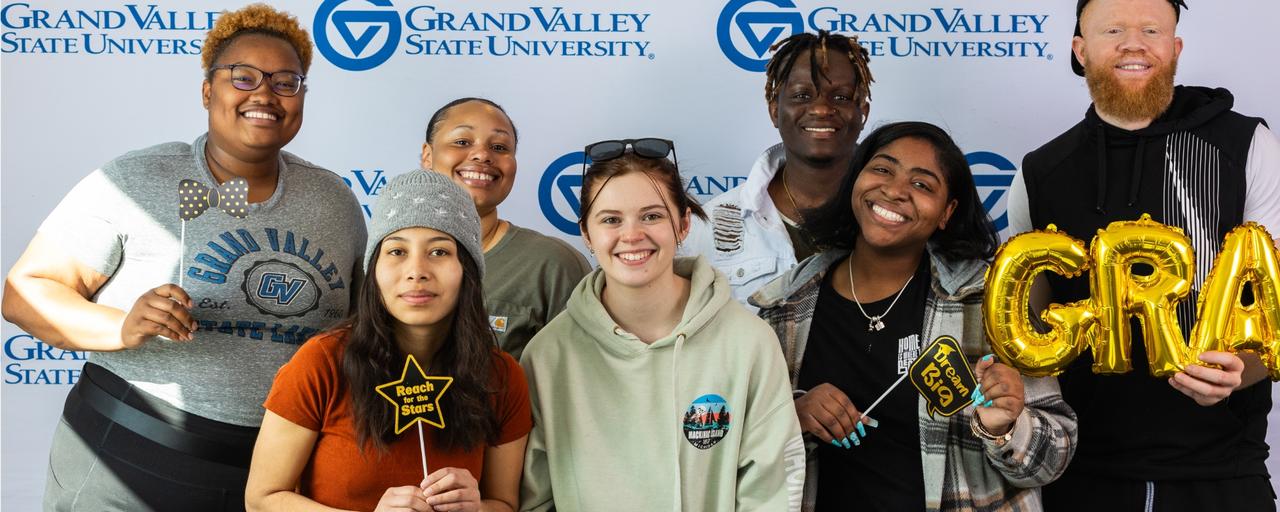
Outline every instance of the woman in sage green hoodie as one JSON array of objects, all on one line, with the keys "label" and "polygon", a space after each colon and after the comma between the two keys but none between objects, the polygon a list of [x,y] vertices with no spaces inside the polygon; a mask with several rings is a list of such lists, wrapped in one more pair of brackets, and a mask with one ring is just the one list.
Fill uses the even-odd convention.
[{"label": "woman in sage green hoodie", "polygon": [[683,190],[676,165],[665,156],[674,153],[670,140],[642,139],[596,143],[586,148],[593,163],[583,179],[581,226],[586,243],[601,266],[581,281],[571,295],[566,309],[531,340],[521,361],[529,380],[535,426],[530,435],[522,486],[522,510],[691,510],[798,510],[804,478],[804,448],[779,345],[769,327],[732,299],[727,280],[702,258],[674,258],[679,241],[687,235],[691,214],[705,215]]}]

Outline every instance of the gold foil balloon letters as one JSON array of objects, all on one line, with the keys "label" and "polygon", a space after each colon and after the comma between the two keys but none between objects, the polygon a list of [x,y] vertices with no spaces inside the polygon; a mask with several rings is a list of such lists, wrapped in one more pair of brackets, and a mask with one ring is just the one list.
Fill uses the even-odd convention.
[{"label": "gold foil balloon letters", "polygon": [[[1087,349],[1093,350],[1094,373],[1123,373],[1131,370],[1131,318],[1138,318],[1152,376],[1168,377],[1195,363],[1203,351],[1257,351],[1273,380],[1280,380],[1280,265],[1272,238],[1262,226],[1249,222],[1230,232],[1198,298],[1198,319],[1188,344],[1184,339],[1175,313],[1177,304],[1190,297],[1195,259],[1188,239],[1180,229],[1160,224],[1143,215],[1140,220],[1115,222],[1097,234],[1087,252],[1084,244],[1052,227],[1015,236],[1001,247],[987,273],[983,307],[985,328],[995,353],[1004,361],[1029,376],[1057,375]],[[1072,278],[1089,271],[1090,298],[1069,305],[1051,304],[1040,316],[1049,329],[1046,334],[1035,330],[1028,318],[1032,281],[1044,270]],[[1246,306],[1242,301],[1248,284],[1254,300]]]}]

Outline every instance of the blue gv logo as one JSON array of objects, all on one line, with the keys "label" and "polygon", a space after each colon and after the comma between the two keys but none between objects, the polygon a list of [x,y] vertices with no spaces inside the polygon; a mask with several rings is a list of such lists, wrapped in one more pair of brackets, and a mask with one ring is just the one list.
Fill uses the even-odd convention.
[{"label": "blue gv logo", "polygon": [[[966,155],[968,162],[972,169],[976,186],[983,201],[983,206],[992,218],[997,231],[1004,231],[1009,225],[1007,213],[1007,208],[998,208],[1001,199],[1006,196],[1015,176],[1018,167],[1001,155],[991,152],[974,152]],[[990,166],[994,171],[985,169],[981,166]]]},{"label": "blue gv logo", "polygon": [[793,34],[804,31],[804,19],[800,12],[794,10],[757,12],[741,10],[747,5],[753,3],[766,3],[784,9],[796,9],[793,0],[731,0],[723,9],[717,21],[717,37],[721,50],[731,62],[745,70],[755,72],[764,72],[768,59],[765,55],[774,43]]},{"label": "blue gv logo", "polygon": [[[396,49],[402,29],[399,14],[394,10],[390,0],[362,0],[373,6],[384,8],[375,10],[336,10],[339,6],[349,0],[324,0],[315,16],[312,32],[318,49],[325,58],[338,67],[350,71],[362,71],[371,69],[387,61]],[[336,41],[346,52],[337,50]],[[380,46],[370,44],[380,40]]]},{"label": "blue gv logo", "polygon": [[580,209],[579,193],[583,183],[581,168],[586,157],[583,151],[575,151],[560,157],[551,163],[543,174],[538,186],[538,202],[545,218],[556,228],[566,234],[577,236],[581,234],[577,222]]}]

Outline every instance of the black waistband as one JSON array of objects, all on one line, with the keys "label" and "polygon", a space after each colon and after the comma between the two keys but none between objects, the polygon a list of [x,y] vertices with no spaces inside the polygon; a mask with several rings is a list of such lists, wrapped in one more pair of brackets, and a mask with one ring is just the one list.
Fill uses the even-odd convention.
[{"label": "black waistband", "polygon": [[228,424],[191,414],[150,397],[108,370],[92,363],[86,363],[84,370],[73,391],[93,410],[117,424],[145,438],[168,448],[206,460],[243,468],[248,467],[258,429]]}]

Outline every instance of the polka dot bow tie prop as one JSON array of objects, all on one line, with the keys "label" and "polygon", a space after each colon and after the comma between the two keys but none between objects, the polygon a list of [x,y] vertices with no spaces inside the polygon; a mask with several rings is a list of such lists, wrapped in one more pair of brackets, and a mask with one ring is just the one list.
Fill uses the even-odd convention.
[{"label": "polka dot bow tie prop", "polygon": [[248,184],[244,178],[236,178],[227,181],[216,188],[210,188],[199,182],[192,180],[181,180],[178,187],[179,201],[179,216],[183,221],[195,219],[211,207],[217,207],[230,216],[238,218],[245,218],[248,213],[248,204],[247,200]]}]

